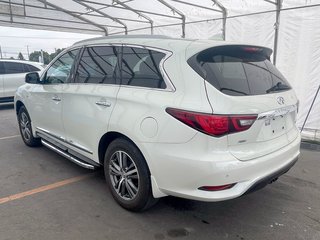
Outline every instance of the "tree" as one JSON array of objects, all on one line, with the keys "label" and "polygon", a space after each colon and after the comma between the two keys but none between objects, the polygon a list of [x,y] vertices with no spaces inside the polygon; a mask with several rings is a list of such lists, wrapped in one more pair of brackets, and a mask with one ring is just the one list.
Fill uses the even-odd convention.
[{"label": "tree", "polygon": [[[54,53],[49,54],[48,52],[44,51],[43,52],[44,60],[44,64],[47,64],[56,57],[59,53],[63,51],[65,49],[61,48],[63,49],[56,49]],[[41,55],[41,51],[35,51],[30,54],[29,59],[31,61],[39,62],[39,58]]]},{"label": "tree", "polygon": [[20,60],[24,60],[24,57],[22,53],[20,52],[19,51],[18,58]]},{"label": "tree", "polygon": [[59,48],[55,50],[55,52],[50,54],[50,60],[53,60],[58,54],[64,50],[64,48],[60,49]]},{"label": "tree", "polygon": [[[32,61],[39,62],[39,58],[41,55],[41,51],[35,51],[31,53],[29,57],[29,60]],[[49,53],[48,53],[45,51],[43,51],[44,63],[44,64],[48,64],[49,63],[51,59],[50,58]]]}]

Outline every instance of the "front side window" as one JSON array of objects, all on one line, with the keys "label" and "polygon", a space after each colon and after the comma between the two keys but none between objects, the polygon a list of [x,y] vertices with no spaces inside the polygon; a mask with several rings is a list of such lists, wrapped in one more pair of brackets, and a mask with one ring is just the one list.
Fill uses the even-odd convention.
[{"label": "front side window", "polygon": [[165,89],[166,85],[159,68],[160,62],[165,56],[164,53],[146,49],[142,48],[128,47],[123,47],[122,59],[121,64],[121,75],[122,85],[138,86],[143,87]]},{"label": "front side window", "polygon": [[77,55],[78,55],[79,49],[77,49],[68,52],[64,54],[54,62],[46,72],[44,82],[47,84],[51,84],[66,83],[68,80],[70,76],[73,65]]},{"label": "front side window", "polygon": [[12,74],[23,73],[25,72],[23,66],[23,64],[14,62],[4,62],[5,68],[5,73],[8,74]]},{"label": "front side window", "polygon": [[119,74],[118,73],[118,54],[117,47],[107,46],[98,46],[96,47],[87,47],[84,51],[80,60],[76,74],[75,81],[77,83],[84,83],[107,84],[115,84],[119,82],[118,78]]}]

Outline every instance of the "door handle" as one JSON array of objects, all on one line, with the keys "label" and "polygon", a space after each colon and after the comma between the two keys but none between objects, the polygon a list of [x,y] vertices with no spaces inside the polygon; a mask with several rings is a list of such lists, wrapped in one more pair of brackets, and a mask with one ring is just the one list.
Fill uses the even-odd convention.
[{"label": "door handle", "polygon": [[55,96],[52,97],[52,100],[58,102],[60,102],[61,101],[61,97],[60,99],[59,97],[55,95]]},{"label": "door handle", "polygon": [[105,107],[110,107],[111,105],[112,104],[106,101],[96,101],[96,105],[102,106]]}]

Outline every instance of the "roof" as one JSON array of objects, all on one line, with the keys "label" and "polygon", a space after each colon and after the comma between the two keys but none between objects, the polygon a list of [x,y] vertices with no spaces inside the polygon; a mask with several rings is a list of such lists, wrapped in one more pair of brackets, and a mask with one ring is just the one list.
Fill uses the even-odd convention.
[{"label": "roof", "polygon": [[[94,38],[89,39],[80,41],[74,44],[72,47],[78,46],[89,45],[112,44],[118,44],[139,45],[167,50],[169,51],[176,52],[182,51],[186,52],[186,56],[187,58],[200,51],[211,47],[225,45],[248,45],[243,43],[237,42],[226,41],[216,40],[209,40],[173,38],[163,35],[117,35],[119,36],[114,36]],[[263,47],[262,45],[257,47]]]},{"label": "roof", "polygon": [[34,65],[41,66],[43,66],[43,64],[39,62],[37,62],[25,60],[9,59],[0,59],[0,62],[11,62],[22,63]]},{"label": "roof", "polygon": [[111,43],[116,44],[141,45],[150,47],[159,48],[172,51],[177,51],[180,49],[186,49],[193,41],[196,45],[200,45],[203,47],[207,47],[221,45],[230,44],[230,42],[211,40],[186,39],[176,38],[172,38],[167,36],[161,35],[127,35],[121,36],[122,35],[118,36],[106,37],[93,38],[77,42],[73,46],[93,45],[98,44],[106,44]]}]

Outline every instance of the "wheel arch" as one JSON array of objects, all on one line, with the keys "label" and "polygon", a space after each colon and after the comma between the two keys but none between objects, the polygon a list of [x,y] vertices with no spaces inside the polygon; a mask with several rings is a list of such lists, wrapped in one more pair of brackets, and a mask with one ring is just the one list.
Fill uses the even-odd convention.
[{"label": "wheel arch", "polygon": [[144,153],[142,152],[140,147],[131,139],[127,136],[119,132],[113,131],[104,134],[101,138],[99,142],[98,149],[98,154],[99,162],[102,166],[104,163],[104,156],[106,151],[108,147],[111,142],[118,138],[124,138],[129,141],[135,146],[136,146],[144,158],[145,159],[149,174],[150,174],[150,178],[152,189],[152,193],[155,198],[159,198],[168,195],[164,193],[159,189],[155,176],[153,176],[150,167],[150,163],[148,162],[146,157]]},{"label": "wheel arch", "polygon": [[[114,131],[110,131],[110,132],[105,133],[100,139],[98,147],[98,152],[99,162],[102,166],[104,161],[104,156],[107,149],[111,142],[118,138],[123,138],[127,140],[133,144],[140,152],[145,159],[147,158],[145,156],[139,147],[132,139],[125,135],[119,132]],[[148,162],[146,160],[146,162],[148,166]],[[150,168],[149,171],[150,173]],[[149,169],[149,166],[148,167]]]},{"label": "wheel arch", "polygon": [[25,106],[22,101],[18,100],[15,104],[16,115],[18,115],[19,111],[22,106]]}]

